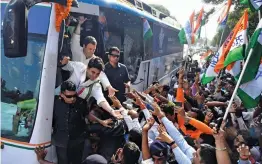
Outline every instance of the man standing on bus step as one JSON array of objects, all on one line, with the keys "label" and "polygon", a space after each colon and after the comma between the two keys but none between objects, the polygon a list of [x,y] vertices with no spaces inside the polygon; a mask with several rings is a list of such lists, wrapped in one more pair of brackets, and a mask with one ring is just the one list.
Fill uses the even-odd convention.
[{"label": "man standing on bus step", "polygon": [[53,118],[53,126],[52,141],[52,145],[56,146],[56,151],[58,160],[58,164],[80,164],[81,162],[83,153],[86,129],[85,117],[87,114],[86,105],[86,101],[78,97],[76,91],[76,85],[70,81],[64,81],[61,86],[60,95],[55,97],[54,103]]},{"label": "man standing on bus step", "polygon": [[[91,36],[88,36],[84,39],[83,44],[83,49],[80,45],[80,34],[81,26],[86,20],[87,19],[83,16],[80,16],[78,19],[78,24],[73,34],[72,35],[71,43],[72,59],[74,61],[78,61],[83,63],[87,66],[91,58],[94,58],[95,56],[94,52],[95,52],[97,44],[97,42],[95,38]],[[114,96],[115,92],[117,92],[117,90],[112,87],[109,81],[104,72],[101,72],[99,76],[99,78],[105,90],[107,89],[109,93],[109,97]]]},{"label": "man standing on bus step", "polygon": [[118,90],[118,91],[116,94],[116,96],[120,102],[122,102],[126,101],[125,95],[125,88],[129,88],[130,86],[130,79],[128,71],[126,66],[123,64],[119,62],[120,54],[120,50],[116,47],[111,47],[109,50],[108,59],[109,57],[109,62],[105,64],[105,73],[109,80],[112,86]]}]

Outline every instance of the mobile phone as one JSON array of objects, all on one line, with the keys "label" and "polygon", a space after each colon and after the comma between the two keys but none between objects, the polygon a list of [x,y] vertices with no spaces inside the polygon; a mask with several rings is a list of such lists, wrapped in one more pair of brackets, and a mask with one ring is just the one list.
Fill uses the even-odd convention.
[{"label": "mobile phone", "polygon": [[174,102],[176,106],[181,107],[182,107],[182,102]]},{"label": "mobile phone", "polygon": [[222,124],[223,120],[223,118],[221,117],[217,119],[217,124],[216,128],[217,132],[218,133]]}]

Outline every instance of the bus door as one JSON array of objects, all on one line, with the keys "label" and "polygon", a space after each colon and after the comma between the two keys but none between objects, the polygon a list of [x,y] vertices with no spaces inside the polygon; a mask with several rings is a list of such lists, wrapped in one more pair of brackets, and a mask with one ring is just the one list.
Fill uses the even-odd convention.
[{"label": "bus door", "polygon": [[[94,37],[97,41],[97,48],[95,54],[98,56],[103,58],[104,54],[104,44],[102,40],[102,38],[100,34],[99,15],[99,6],[79,2],[79,8],[72,7],[71,9],[70,16],[66,19],[64,23],[64,27],[60,29],[59,45],[58,64],[56,80],[56,89],[63,81],[67,80],[70,76],[70,72],[62,70],[61,67],[62,66],[60,62],[64,56],[68,56],[73,60],[84,58],[84,56],[83,57],[79,57],[79,55],[83,55],[82,53],[75,54],[71,52],[72,41],[73,43],[72,37],[78,24],[78,19],[81,15],[82,16],[86,18],[86,20],[81,26],[80,35],[80,39],[79,43],[75,43],[78,47],[80,53],[83,49],[83,42],[85,38],[85,37],[90,36]],[[75,56],[78,55],[77,57]]]}]

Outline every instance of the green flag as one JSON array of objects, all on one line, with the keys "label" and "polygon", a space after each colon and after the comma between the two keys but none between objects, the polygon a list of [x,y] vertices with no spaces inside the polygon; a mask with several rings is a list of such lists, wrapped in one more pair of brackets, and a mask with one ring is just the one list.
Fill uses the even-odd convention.
[{"label": "green flag", "polygon": [[260,10],[262,7],[262,0],[240,0],[240,4],[244,5],[248,5],[251,10],[254,11]]},{"label": "green flag", "polygon": [[246,52],[246,57],[250,52],[252,48],[251,56],[241,81],[241,84],[238,90],[238,95],[242,101],[242,102],[247,109],[251,108],[256,107],[261,96],[262,88],[262,36],[262,19],[261,19],[255,31],[250,40],[247,51]]}]

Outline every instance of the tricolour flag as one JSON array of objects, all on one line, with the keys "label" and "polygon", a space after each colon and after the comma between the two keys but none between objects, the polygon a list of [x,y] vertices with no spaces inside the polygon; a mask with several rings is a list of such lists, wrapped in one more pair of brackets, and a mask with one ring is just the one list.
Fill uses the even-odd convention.
[{"label": "tricolour flag", "polygon": [[224,68],[224,62],[229,51],[236,37],[237,33],[241,30],[244,23],[245,14],[244,14],[231,32],[223,44],[220,48],[218,52],[214,55],[209,66],[206,71],[201,80],[202,84],[206,84],[210,82],[219,74],[220,70]]},{"label": "tricolour flag", "polygon": [[207,69],[206,68],[206,72],[201,75],[201,83],[205,85],[206,84],[210,83],[214,78],[218,76],[218,73],[214,71],[214,68],[217,62],[220,55],[221,54],[222,54],[223,47],[220,47],[219,51],[213,56],[209,65]]},{"label": "tricolour flag", "polygon": [[241,70],[241,60],[243,60],[245,55],[245,48],[248,42],[247,36],[248,18],[248,13],[246,9],[243,16],[243,20],[242,22],[239,30],[234,40],[230,50],[225,59],[224,63],[224,67],[226,67],[226,72],[231,74],[231,75],[235,77],[240,74]]},{"label": "tricolour flag", "polygon": [[239,97],[241,100],[244,106],[248,109],[256,107],[260,99],[262,90],[262,62],[261,60],[259,67],[256,77],[251,81],[243,84],[241,85],[240,86],[237,92]]},{"label": "tricolour flag", "polygon": [[185,25],[184,28],[181,29],[178,35],[179,37],[180,43],[183,44],[187,44],[189,45],[194,44],[194,39],[193,35],[194,23],[195,12],[193,10],[193,13],[191,15],[189,20],[187,20]]},{"label": "tricolour flag", "polygon": [[262,19],[261,19],[255,31],[250,40],[246,53],[246,58],[250,51],[252,49],[253,49],[252,53],[241,81],[241,85],[238,90],[238,96],[241,98],[242,102],[246,108],[252,108],[256,106],[257,106],[262,90],[262,38]]},{"label": "tricolour flag", "polygon": [[232,0],[227,0],[229,1],[225,4],[223,9],[217,21],[218,23],[218,27],[220,28],[224,28],[227,22],[228,16],[230,9],[230,8],[232,4]]},{"label": "tricolour flag", "polygon": [[[240,60],[242,59],[240,55],[237,55],[237,53],[231,53],[231,56],[228,57],[229,51],[234,50],[238,44],[236,43],[239,42],[239,39],[243,39],[244,41],[244,38],[240,38],[241,34],[244,31],[242,30],[247,28],[248,18],[248,13],[246,9],[243,15],[238,22],[231,33],[230,34],[225,42],[224,41],[223,47],[223,51],[220,57],[219,58],[217,63],[214,69],[217,73],[218,72],[222,69],[227,66],[232,62],[236,61],[240,59]],[[225,62],[227,58],[227,63],[225,63]],[[235,42],[235,46],[234,44]],[[235,47],[232,47],[233,46]]]},{"label": "tricolour flag", "polygon": [[240,0],[240,4],[247,5],[248,5],[251,10],[253,11],[260,10],[262,7],[262,0]]},{"label": "tricolour flag", "polygon": [[153,34],[152,30],[148,21],[144,18],[143,21],[143,36],[144,40],[147,40],[153,36]]},{"label": "tricolour flag", "polygon": [[201,61],[205,61],[209,60],[210,56],[211,58],[212,50],[209,50],[203,54],[200,59]]},{"label": "tricolour flag", "polygon": [[196,27],[194,29],[193,33],[195,41],[200,38],[201,32],[201,28],[204,22],[203,23],[203,19],[204,11],[203,6],[199,13],[196,23]]}]

